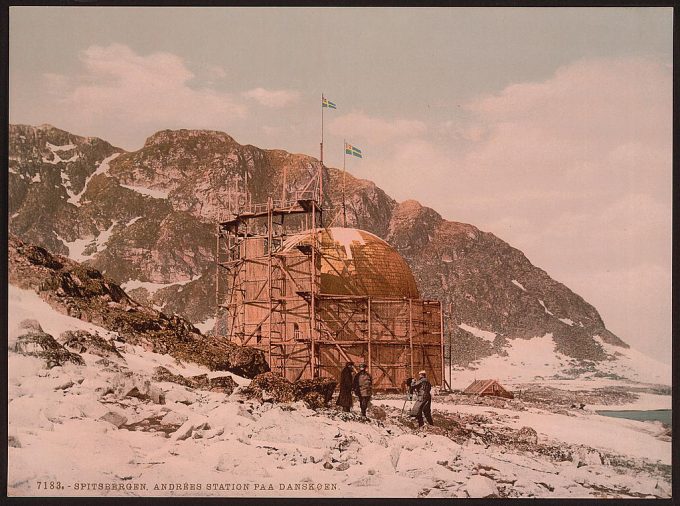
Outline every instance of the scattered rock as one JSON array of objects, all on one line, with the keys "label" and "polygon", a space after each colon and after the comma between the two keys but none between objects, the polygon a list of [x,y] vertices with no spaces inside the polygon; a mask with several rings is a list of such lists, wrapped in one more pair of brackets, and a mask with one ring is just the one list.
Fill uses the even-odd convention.
[{"label": "scattered rock", "polygon": [[12,435],[8,435],[8,446],[11,447],[17,448],[21,448],[22,446],[19,440],[16,436]]},{"label": "scattered rock", "polygon": [[333,469],[333,465],[330,462],[326,461],[323,465],[324,468],[327,469]]},{"label": "scattered rock", "polygon": [[346,462],[342,462],[334,468],[337,471],[344,471],[350,468],[349,464]]}]

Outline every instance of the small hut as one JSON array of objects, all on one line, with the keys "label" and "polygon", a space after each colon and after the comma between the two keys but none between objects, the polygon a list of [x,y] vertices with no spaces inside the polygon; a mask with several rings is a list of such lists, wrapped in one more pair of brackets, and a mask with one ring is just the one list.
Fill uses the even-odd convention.
[{"label": "small hut", "polygon": [[513,393],[507,390],[496,380],[488,379],[476,380],[464,390],[464,394],[483,396],[494,396],[512,399],[514,398]]}]

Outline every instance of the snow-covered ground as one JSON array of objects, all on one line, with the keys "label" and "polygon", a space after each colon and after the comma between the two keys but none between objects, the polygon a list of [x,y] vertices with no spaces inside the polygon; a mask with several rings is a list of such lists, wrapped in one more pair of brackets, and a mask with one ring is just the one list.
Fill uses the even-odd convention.
[{"label": "snow-covered ground", "polygon": [[[669,470],[671,443],[656,436],[660,424],[603,417],[590,412],[560,414],[535,407],[519,409],[512,403],[499,407],[459,404],[437,397],[433,407],[436,416],[457,416],[476,431],[515,431],[530,426],[537,432],[537,444],[576,449],[584,455],[561,461],[518,447],[486,443],[474,436],[462,442],[442,434],[441,428],[414,430],[400,418],[401,399],[376,398],[373,404],[387,407],[384,420],[361,421],[357,415],[343,415],[333,410],[314,412],[300,403],[280,405],[246,399],[236,391],[233,395],[197,390],[166,382],[154,383],[165,392],[165,405],[120,394],[116,387],[131,374],[148,378],[158,365],[180,375],[232,376],[239,386],[250,381],[226,372],[209,372],[206,368],[118,342],[123,359],[102,360],[99,356],[83,353],[84,366],[70,364],[46,370],[43,360],[13,352],[22,319],[37,319],[44,330],[56,338],[66,330],[84,330],[108,337],[115,337],[101,327],[57,313],[34,292],[9,286],[8,411],[9,415],[8,494],[15,496],[217,496],[370,497],[481,497],[492,494],[510,497],[669,497],[670,491]],[[599,454],[616,456],[627,465],[610,462]],[[125,417],[125,423],[114,424],[115,417]]]}]

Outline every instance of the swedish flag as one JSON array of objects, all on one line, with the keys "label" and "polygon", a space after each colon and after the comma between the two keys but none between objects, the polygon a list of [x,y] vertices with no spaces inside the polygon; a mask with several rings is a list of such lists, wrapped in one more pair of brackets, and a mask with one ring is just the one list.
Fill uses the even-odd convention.
[{"label": "swedish flag", "polygon": [[360,158],[362,158],[362,153],[360,149],[350,144],[346,143],[345,144],[345,153]]},{"label": "swedish flag", "polygon": [[325,107],[333,109],[337,109],[336,104],[332,102],[325,98],[322,98],[322,107]]}]

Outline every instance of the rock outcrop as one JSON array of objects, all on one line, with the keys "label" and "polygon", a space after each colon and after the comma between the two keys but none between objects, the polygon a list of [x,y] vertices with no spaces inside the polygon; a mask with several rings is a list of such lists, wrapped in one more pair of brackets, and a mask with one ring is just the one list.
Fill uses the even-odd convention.
[{"label": "rock outcrop", "polygon": [[19,324],[21,332],[14,345],[14,352],[25,355],[38,357],[45,361],[46,367],[49,368],[60,366],[66,363],[72,363],[78,365],[83,365],[84,361],[80,355],[69,351],[55,340],[50,334],[45,333],[37,321],[33,320],[25,320]]},{"label": "rock outcrop", "polygon": [[[176,358],[205,365],[212,370],[227,370],[247,378],[270,370],[261,351],[237,346],[209,336],[202,336],[194,326],[179,316],[168,316],[158,311],[142,305],[131,299],[112,279],[96,270],[79,264],[65,257],[51,254],[41,247],[30,245],[12,236],[9,241],[9,282],[19,287],[37,291],[43,300],[62,313],[93,323],[115,333],[125,342],[141,345],[151,351],[170,354]],[[80,334],[71,334],[65,337],[70,345],[79,348],[97,347],[112,353],[114,349],[97,339]],[[29,339],[49,348],[51,343],[37,335],[19,341],[28,348]]]}]

